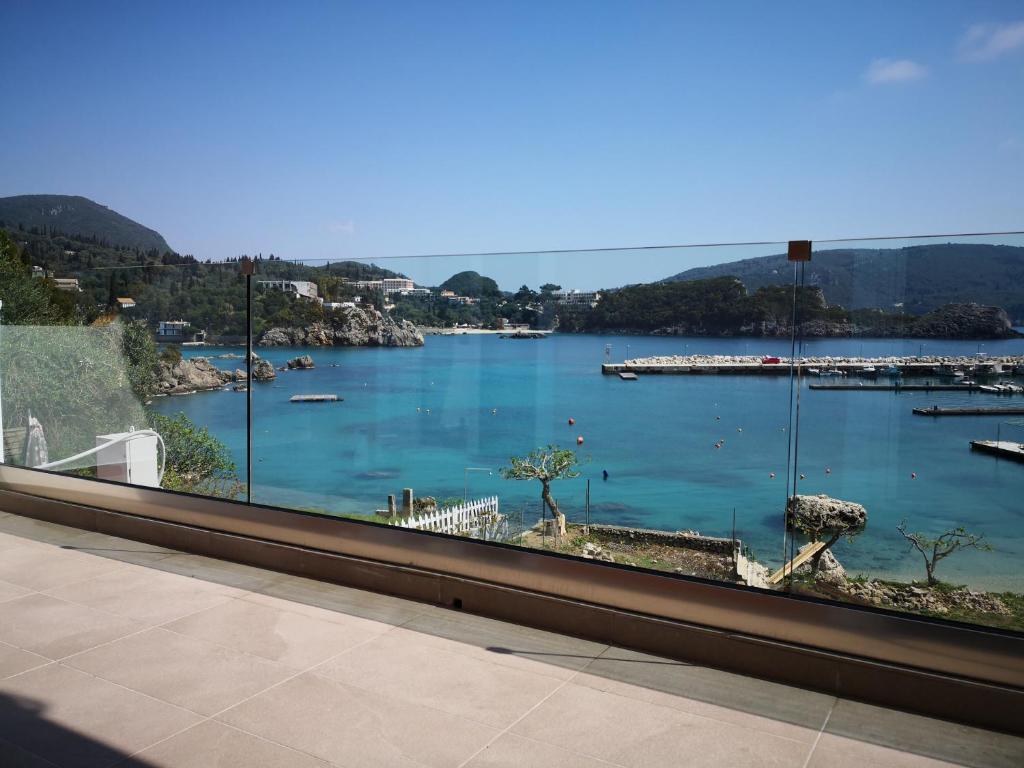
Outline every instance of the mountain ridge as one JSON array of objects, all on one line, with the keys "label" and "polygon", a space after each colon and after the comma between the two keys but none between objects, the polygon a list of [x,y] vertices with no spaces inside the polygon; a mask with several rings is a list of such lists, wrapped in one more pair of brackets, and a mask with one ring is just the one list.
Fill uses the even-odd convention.
[{"label": "mountain ridge", "polygon": [[[807,285],[821,288],[828,303],[851,309],[900,309],[915,314],[923,314],[950,303],[973,302],[1002,307],[1016,320],[1024,319],[1024,246],[957,243],[937,243],[896,249],[833,249],[817,251],[805,268]],[[775,254],[686,270],[656,282],[661,283],[697,280],[726,276],[738,278],[751,291],[768,286],[792,285],[793,270],[785,254]]]},{"label": "mountain ridge", "polygon": [[148,251],[155,250],[161,253],[174,251],[160,233],[137,222],[110,208],[83,196],[74,195],[39,194],[0,197],[0,225],[12,228],[36,229],[81,238],[95,238],[98,242]]}]

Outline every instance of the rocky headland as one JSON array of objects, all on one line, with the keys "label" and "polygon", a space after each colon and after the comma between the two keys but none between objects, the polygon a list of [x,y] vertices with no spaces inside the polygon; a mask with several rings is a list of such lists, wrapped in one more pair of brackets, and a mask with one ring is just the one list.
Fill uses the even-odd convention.
[{"label": "rocky headland", "polygon": [[421,346],[424,342],[422,335],[412,323],[404,320],[398,321],[371,308],[349,308],[330,313],[326,320],[315,322],[304,327],[277,327],[266,330],[258,341],[258,346],[380,346],[403,347]]}]

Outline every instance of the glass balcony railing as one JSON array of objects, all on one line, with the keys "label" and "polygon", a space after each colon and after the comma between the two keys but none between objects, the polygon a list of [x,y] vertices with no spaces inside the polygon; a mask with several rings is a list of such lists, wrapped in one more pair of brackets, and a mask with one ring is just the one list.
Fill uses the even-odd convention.
[{"label": "glass balcony railing", "polygon": [[33,277],[24,258],[8,252],[1,292],[0,389],[6,463],[491,542],[627,567],[1020,632],[1024,627],[1024,525],[1020,513],[1024,450],[1024,240],[1018,234],[815,244],[809,262],[799,243],[312,261],[257,260],[249,280],[238,262],[128,265]]}]

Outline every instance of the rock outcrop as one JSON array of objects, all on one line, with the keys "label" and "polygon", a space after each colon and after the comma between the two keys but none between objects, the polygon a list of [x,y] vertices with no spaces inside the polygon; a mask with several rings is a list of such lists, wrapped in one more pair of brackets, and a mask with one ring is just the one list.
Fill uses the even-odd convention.
[{"label": "rock outcrop", "polygon": [[160,394],[174,395],[214,389],[218,389],[236,378],[232,373],[218,369],[206,358],[199,357],[190,359],[182,358],[172,365],[164,361],[160,362],[157,371],[157,389]]},{"label": "rock outcrop", "polygon": [[424,343],[423,337],[413,324],[405,320],[398,321],[372,308],[356,308],[343,309],[330,313],[328,319],[316,322],[304,327],[278,327],[267,330],[258,341],[259,346],[392,346],[399,347],[420,346]]},{"label": "rock outcrop", "polygon": [[304,369],[311,369],[315,367],[312,357],[308,355],[305,355],[296,357],[287,361],[286,365],[289,370]]},{"label": "rock outcrop", "polygon": [[971,304],[948,304],[924,315],[915,321],[910,330],[910,336],[925,338],[978,339],[996,339],[1016,337],[1020,335],[1012,329],[1012,324],[1006,312],[1000,307]]},{"label": "rock outcrop", "polygon": [[254,381],[261,382],[272,380],[276,378],[276,372],[272,364],[267,360],[260,358],[256,358],[253,363],[252,368],[252,373]]}]

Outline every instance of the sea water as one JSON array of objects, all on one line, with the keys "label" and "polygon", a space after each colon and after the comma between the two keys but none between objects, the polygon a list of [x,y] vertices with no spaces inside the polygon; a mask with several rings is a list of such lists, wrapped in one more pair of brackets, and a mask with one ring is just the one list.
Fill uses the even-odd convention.
[{"label": "sea water", "polygon": [[[644,376],[632,383],[601,374],[601,362],[658,354],[789,354],[788,340],[559,335],[537,340],[502,339],[492,335],[429,336],[420,348],[266,348],[257,351],[277,366],[300,354],[311,354],[316,368],[278,373],[276,380],[254,385],[253,501],[337,513],[371,514],[404,488],[439,499],[499,495],[502,511],[529,526],[542,516],[539,482],[504,480],[499,471],[513,457],[550,444],[578,450],[580,477],[555,481],[552,492],[571,521],[585,521],[588,481],[592,522],[731,536],[733,529],[765,564],[781,564],[787,479],[795,474],[799,494],[823,494],[864,504],[868,511],[868,528],[851,542],[836,544],[835,551],[849,571],[894,578],[922,578],[921,555],[910,552],[895,526],[906,518],[910,529],[936,534],[959,524],[988,537],[994,552],[964,551],[940,563],[939,577],[980,588],[1024,590],[1024,465],[970,452],[969,440],[1002,437],[1024,441],[1024,428],[1007,417],[924,417],[911,414],[915,406],[1024,404],[1024,398],[954,392],[822,392],[800,387],[797,450],[790,450],[791,401],[789,376],[716,375]],[[1024,355],[1024,341],[981,342],[832,339],[804,343],[803,355]],[[159,399],[155,405],[162,413],[184,412],[227,444],[241,469],[245,460],[245,394],[225,391]],[[292,394],[337,394],[343,402],[290,404]],[[240,351],[213,347],[188,354],[213,356]],[[235,369],[241,360],[213,360],[223,369]]]}]

